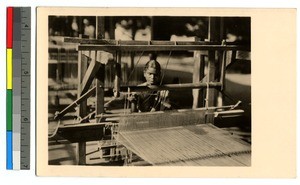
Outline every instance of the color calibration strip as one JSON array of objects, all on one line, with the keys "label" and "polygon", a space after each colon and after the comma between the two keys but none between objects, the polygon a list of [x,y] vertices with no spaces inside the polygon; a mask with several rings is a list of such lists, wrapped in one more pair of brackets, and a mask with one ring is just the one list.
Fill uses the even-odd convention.
[{"label": "color calibration strip", "polygon": [[7,80],[7,163],[6,168],[18,170],[21,169],[29,169],[30,165],[30,40],[31,12],[30,7],[8,7],[7,10]]},{"label": "color calibration strip", "polygon": [[7,122],[6,129],[7,127],[7,142],[6,140],[7,148],[7,161],[6,168],[9,169],[13,169],[13,149],[12,132],[13,134],[12,127],[12,99],[12,75],[12,57],[13,37],[13,8],[8,6],[7,11],[7,41],[6,45],[7,45],[6,49],[7,69],[7,100],[6,104],[7,106],[6,108],[7,114],[6,118]]}]

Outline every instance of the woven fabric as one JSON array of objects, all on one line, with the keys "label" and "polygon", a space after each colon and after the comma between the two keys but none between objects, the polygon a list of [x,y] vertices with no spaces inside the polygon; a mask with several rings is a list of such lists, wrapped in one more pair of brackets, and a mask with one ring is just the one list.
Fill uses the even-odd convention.
[{"label": "woven fabric", "polygon": [[179,165],[188,166],[249,166],[251,162],[251,146],[247,143],[232,137],[231,137],[229,133],[216,127],[211,124],[200,124],[196,125],[175,126],[160,128],[149,127],[151,128],[124,130],[119,132],[117,140],[127,148],[152,165],[158,165],[177,166]]}]

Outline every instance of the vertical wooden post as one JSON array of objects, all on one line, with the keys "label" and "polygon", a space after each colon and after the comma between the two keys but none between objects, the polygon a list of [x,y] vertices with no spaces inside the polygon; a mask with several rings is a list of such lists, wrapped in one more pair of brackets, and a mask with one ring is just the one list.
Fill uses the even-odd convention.
[{"label": "vertical wooden post", "polygon": [[224,91],[225,87],[225,75],[226,71],[225,73],[226,67],[226,51],[219,51],[218,59],[220,64],[220,81],[222,84],[221,89],[220,87],[220,92],[218,92],[218,95],[217,106],[223,106],[223,100],[224,100],[223,96],[222,91]]},{"label": "vertical wooden post", "polygon": [[151,38],[149,39],[153,40],[154,36],[153,34],[154,32],[153,33],[154,27],[154,16],[152,16],[151,18],[150,16],[150,20],[151,34]]},{"label": "vertical wooden post", "polygon": [[[204,76],[205,58],[205,57],[202,53],[201,55],[201,51],[195,51],[194,54],[194,60],[193,83],[196,83],[202,80]],[[193,96],[193,107],[191,108],[196,108],[204,106],[203,105],[203,89],[194,89],[192,90]],[[199,40],[196,37],[195,41]]]},{"label": "vertical wooden post", "polygon": [[222,30],[220,28],[220,18],[216,17],[209,17],[209,21],[208,36],[208,40],[211,41],[220,41],[220,35]]},{"label": "vertical wooden post", "polygon": [[[208,70],[209,72],[208,77],[209,81],[214,81],[216,78],[216,71],[219,71],[218,68],[216,57],[216,51],[209,51],[208,54]],[[218,41],[219,39],[220,30],[218,25],[219,19],[220,18],[213,17],[209,17],[209,41]],[[208,92],[208,99],[206,107],[207,106],[215,106],[216,96],[216,89],[210,88]]]},{"label": "vertical wooden post", "polygon": [[[133,72],[132,76],[130,78],[132,79],[127,79],[130,80],[131,80],[135,82],[137,79],[137,71],[134,71],[135,67],[134,56],[135,58],[135,53],[136,52],[132,51],[130,53],[130,73]],[[123,80],[124,82],[128,81],[126,80],[127,81]]]},{"label": "vertical wooden post", "polygon": [[109,17],[109,35],[110,39],[115,39],[115,25],[114,21],[112,17]]},{"label": "vertical wooden post", "polygon": [[220,30],[219,39],[220,41],[224,39],[225,39],[226,35],[225,37],[224,23],[224,19],[222,16],[220,19],[220,23],[219,26],[220,24],[219,28]]},{"label": "vertical wooden post", "polygon": [[61,48],[57,48],[57,62],[56,77],[56,81],[57,83],[61,83],[63,82],[62,77],[62,68],[61,53]]},{"label": "vertical wooden post", "polygon": [[115,97],[119,97],[120,93],[120,88],[121,72],[121,51],[117,51],[116,54],[117,59],[115,65],[115,73],[114,88],[114,95]]},{"label": "vertical wooden post", "polygon": [[[215,80],[216,72],[216,62],[215,51],[209,51],[208,54],[208,70],[207,79],[206,77],[207,82],[210,82]],[[208,107],[215,106],[217,91],[217,90],[213,88],[209,88],[207,89],[206,90],[206,96],[205,107]],[[213,110],[208,110],[206,114],[206,118],[205,122],[208,123],[214,123],[214,117]]]},{"label": "vertical wooden post", "polygon": [[[208,37],[209,41],[220,41],[220,31],[221,33],[220,26],[220,18],[214,17],[209,17],[209,27],[208,32],[209,30]],[[216,59],[216,51],[209,51],[208,54],[208,68],[209,74],[207,74],[209,81],[215,81],[216,79],[217,72],[219,71],[219,66]],[[207,90],[207,96],[208,100],[206,102],[206,107],[216,106],[217,92],[217,90],[213,88],[209,88],[209,90]],[[206,117],[207,118],[206,121],[208,123],[213,123],[214,116],[212,113],[208,113]]]},{"label": "vertical wooden post", "polygon": [[[82,89],[81,84],[82,80],[87,69],[87,61],[82,61],[82,56],[83,52],[79,50],[78,55],[78,86],[77,97],[79,98],[81,94]],[[78,145],[78,164],[81,165],[85,165],[86,163],[86,142],[79,142]],[[87,102],[85,99],[79,106],[77,114],[79,115],[77,116],[81,118],[84,117],[87,113]]]},{"label": "vertical wooden post", "polygon": [[[209,81],[210,82],[214,81],[216,76],[216,62],[215,51],[209,51],[208,54],[208,72],[209,70],[208,78],[207,78]],[[208,93],[208,99],[206,107],[207,105],[207,107],[214,106],[215,106],[216,94],[216,89],[213,88],[209,88]]]},{"label": "vertical wooden post", "polygon": [[[103,113],[104,113],[104,94],[105,76],[105,65],[103,64],[102,63],[96,75],[96,111],[95,109],[96,115]],[[96,51],[96,56],[94,57],[98,58],[97,56],[98,52],[99,54],[101,53]],[[102,120],[97,119],[96,122],[100,122]]]},{"label": "vertical wooden post", "polygon": [[122,65],[121,63],[122,74],[122,78],[123,82],[127,82],[128,78],[128,64],[127,63],[123,63]]},{"label": "vertical wooden post", "polygon": [[102,16],[98,16],[96,19],[96,39],[104,39],[105,35],[105,18]]}]

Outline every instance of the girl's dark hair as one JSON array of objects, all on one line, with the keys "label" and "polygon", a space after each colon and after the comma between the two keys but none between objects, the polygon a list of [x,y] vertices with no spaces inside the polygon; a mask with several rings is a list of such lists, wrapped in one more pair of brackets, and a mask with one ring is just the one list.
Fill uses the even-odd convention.
[{"label": "girl's dark hair", "polygon": [[148,70],[147,69],[151,67],[151,68],[155,68],[158,73],[162,72],[161,71],[161,67],[159,63],[160,62],[155,61],[157,60],[150,59],[145,65],[144,68],[144,72]]},{"label": "girl's dark hair", "polygon": [[162,72],[161,71],[161,67],[159,63],[156,59],[157,59],[157,54],[155,53],[151,53],[149,54],[149,58],[150,60],[145,64],[144,69],[144,73],[149,67],[154,68],[159,72],[158,73]]}]

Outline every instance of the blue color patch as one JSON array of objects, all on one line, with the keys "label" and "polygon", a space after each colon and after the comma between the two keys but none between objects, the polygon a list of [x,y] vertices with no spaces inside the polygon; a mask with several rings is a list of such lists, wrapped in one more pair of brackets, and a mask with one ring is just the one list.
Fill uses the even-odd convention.
[{"label": "blue color patch", "polygon": [[13,154],[12,137],[12,131],[7,131],[6,137],[7,141],[6,139],[7,154],[5,155],[7,155],[6,159],[7,157],[6,165],[6,169],[11,170],[13,169],[13,156],[12,152]]}]

